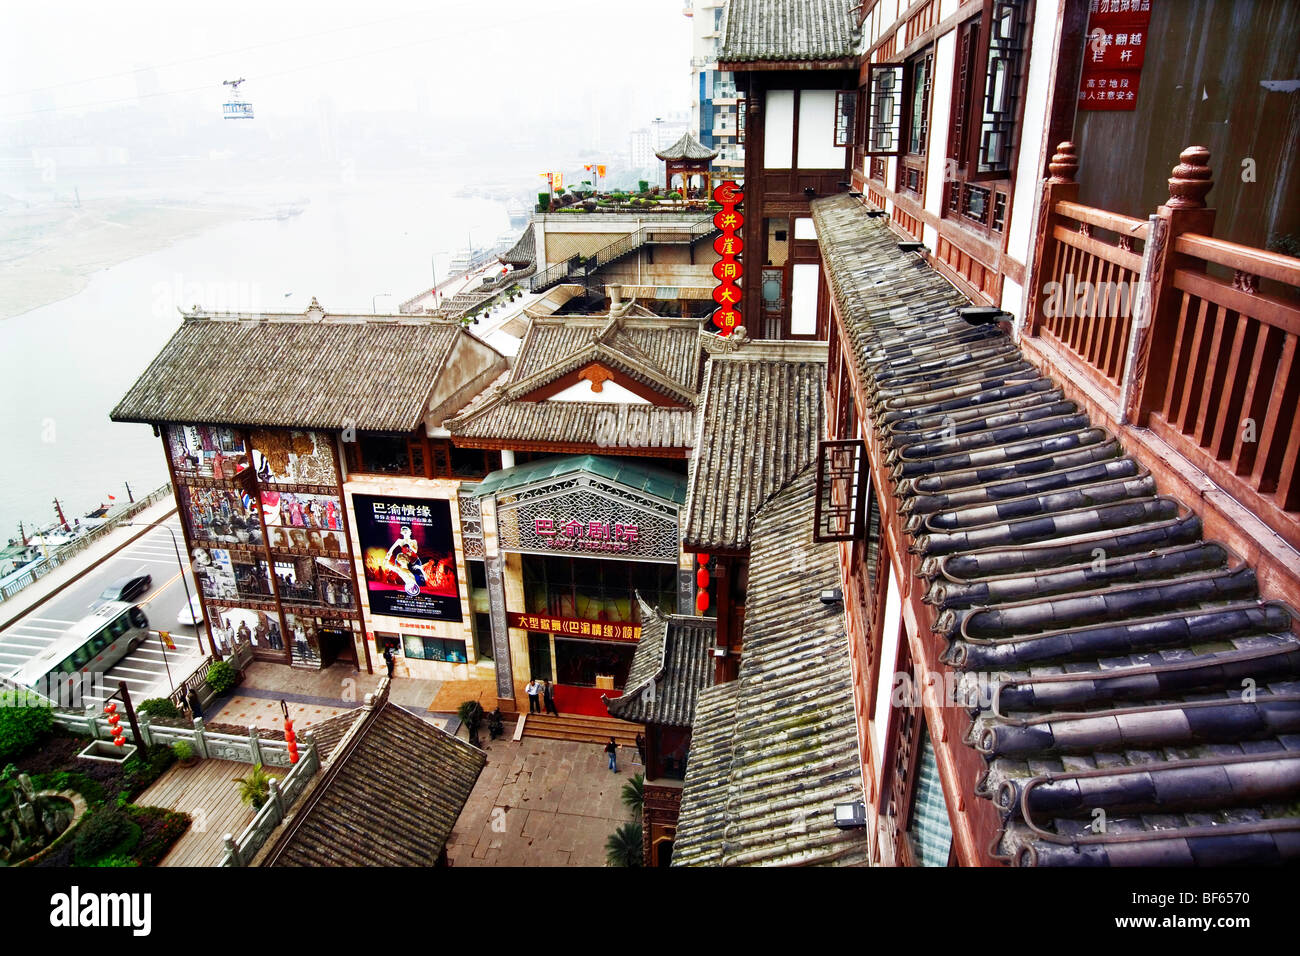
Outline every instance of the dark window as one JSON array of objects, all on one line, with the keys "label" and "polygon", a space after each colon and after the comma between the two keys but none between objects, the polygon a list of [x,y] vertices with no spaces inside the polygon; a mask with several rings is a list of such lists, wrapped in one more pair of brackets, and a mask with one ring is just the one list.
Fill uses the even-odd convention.
[{"label": "dark window", "polygon": [[490,615],[485,613],[474,613],[473,620],[474,639],[477,657],[481,660],[493,660],[493,652]]},{"label": "dark window", "polygon": [[908,152],[917,155],[925,155],[928,137],[928,122],[932,80],[933,52],[927,52],[908,62],[908,74],[910,82],[910,98]]},{"label": "dark window", "polygon": [[871,94],[870,95],[867,142],[867,153],[873,155],[880,154],[897,155],[901,149],[901,126],[903,118],[902,100],[903,68],[901,64],[874,64],[869,69]]},{"label": "dark window", "polygon": [[585,620],[618,623],[638,623],[641,616],[633,594],[638,592],[646,603],[666,613],[676,613],[676,575],[674,566],[665,564],[636,564],[628,562],[525,555],[522,563],[525,612]]},{"label": "dark window", "polygon": [[994,230],[1000,232],[1004,230],[1005,224],[1007,200],[1007,195],[1000,192],[996,194],[994,207],[993,226]]},{"label": "dark window", "polygon": [[462,478],[481,478],[500,466],[490,460],[489,455],[497,455],[499,460],[499,453],[485,451],[481,449],[465,448],[460,448],[453,445],[450,452],[450,463],[452,476]]},{"label": "dark window", "polygon": [[851,146],[854,134],[857,99],[857,91],[837,91],[836,96],[835,127],[834,145],[838,147],[843,146]]},{"label": "dark window", "polygon": [[1015,146],[1017,113],[1019,108],[1026,24],[1026,0],[984,0],[982,14],[959,27],[949,139],[949,157],[955,160],[963,179],[993,179],[1009,176]]},{"label": "dark window", "polygon": [[465,642],[460,640],[412,635],[402,635],[404,655],[409,658],[454,663],[467,663]]},{"label": "dark window", "polygon": [[412,474],[407,436],[372,435],[364,434],[358,436],[358,443],[360,455],[360,470],[364,472],[383,474]]}]

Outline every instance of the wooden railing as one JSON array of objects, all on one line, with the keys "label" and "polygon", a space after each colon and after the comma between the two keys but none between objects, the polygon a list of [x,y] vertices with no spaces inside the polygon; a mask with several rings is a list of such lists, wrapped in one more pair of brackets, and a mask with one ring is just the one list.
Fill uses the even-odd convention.
[{"label": "wooden railing", "polygon": [[[1077,203],[1078,158],[1072,143],[1057,147],[1044,188],[1025,332],[1051,346],[1066,376],[1074,373],[1100,395],[1117,423],[1147,428],[1269,525],[1293,547],[1300,548],[1300,400],[1300,259],[1212,238],[1215,211],[1204,204],[1212,183],[1208,149],[1185,148],[1169,182],[1170,198],[1147,222]],[[1112,241],[1092,233],[1102,229]]]}]

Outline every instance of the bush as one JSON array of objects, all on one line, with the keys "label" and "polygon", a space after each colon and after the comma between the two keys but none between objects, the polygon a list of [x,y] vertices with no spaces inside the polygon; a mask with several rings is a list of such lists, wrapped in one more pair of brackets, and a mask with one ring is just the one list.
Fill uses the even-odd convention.
[{"label": "bush", "polygon": [[53,715],[51,709],[39,700],[20,693],[6,691],[0,694],[0,765],[18,758],[34,749],[53,732]]},{"label": "bush", "polygon": [[643,193],[647,192],[649,185],[648,181],[644,180],[638,180],[638,192]]},{"label": "bush", "polygon": [[146,714],[155,718],[174,719],[183,716],[169,698],[151,698],[143,701],[136,708],[138,713]]},{"label": "bush", "polygon": [[217,695],[222,695],[232,688],[238,681],[238,674],[234,667],[227,661],[217,661],[210,666],[206,678],[207,682]]},{"label": "bush", "polygon": [[93,863],[101,858],[118,851],[134,836],[138,838],[138,827],[134,827],[125,813],[119,809],[98,809],[85,818],[78,828],[73,841],[74,856],[79,863],[84,865]]},{"label": "bush", "polygon": [[639,867],[643,865],[642,828],[639,822],[623,824],[606,839],[606,855],[607,865],[614,867]]},{"label": "bush", "polygon": [[259,811],[269,797],[271,777],[260,763],[255,765],[247,776],[240,778],[231,778],[239,785],[238,789],[241,800]]},{"label": "bush", "polygon": [[177,760],[182,762],[194,759],[194,752],[193,748],[189,742],[184,740],[177,740],[172,745],[172,750]]}]

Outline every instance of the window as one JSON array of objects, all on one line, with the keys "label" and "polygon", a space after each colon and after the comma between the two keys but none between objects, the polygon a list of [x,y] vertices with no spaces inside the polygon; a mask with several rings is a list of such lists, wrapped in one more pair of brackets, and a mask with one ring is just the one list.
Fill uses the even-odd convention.
[{"label": "window", "polygon": [[1027,33],[1026,0],[984,0],[982,15],[958,27],[953,99],[949,135],[949,157],[955,160],[963,178],[975,180],[1001,178],[1009,175],[1015,146],[1016,116],[1019,107],[1025,37]]},{"label": "window", "polygon": [[942,867],[948,864],[952,841],[951,824],[940,781],[934,749],[927,728],[923,726],[922,744],[907,832],[916,861],[923,867]]},{"label": "window", "polygon": [[835,112],[835,135],[834,146],[843,147],[852,145],[856,119],[857,91],[838,91],[836,95]]},{"label": "window", "polygon": [[404,655],[412,659],[454,663],[467,663],[465,642],[460,640],[403,634],[402,636]]},{"label": "window", "polygon": [[867,125],[867,154],[872,155],[897,155],[901,148],[900,130],[902,119],[901,99],[902,93],[903,69],[900,64],[873,64],[869,69],[870,98]]},{"label": "window", "polygon": [[908,63],[908,74],[910,85],[909,97],[910,105],[908,121],[909,134],[907,152],[916,155],[924,155],[926,151],[928,132],[928,120],[932,81],[933,52],[926,52]]}]

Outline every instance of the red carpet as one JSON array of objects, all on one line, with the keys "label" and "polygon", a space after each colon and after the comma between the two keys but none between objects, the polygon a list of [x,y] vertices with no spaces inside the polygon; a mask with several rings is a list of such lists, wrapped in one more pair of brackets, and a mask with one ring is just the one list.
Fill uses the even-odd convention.
[{"label": "red carpet", "polygon": [[616,698],[622,695],[622,691],[556,684],[555,689],[556,706],[562,716],[566,714],[577,714],[602,717],[611,717],[602,701],[602,695],[611,698]]}]

